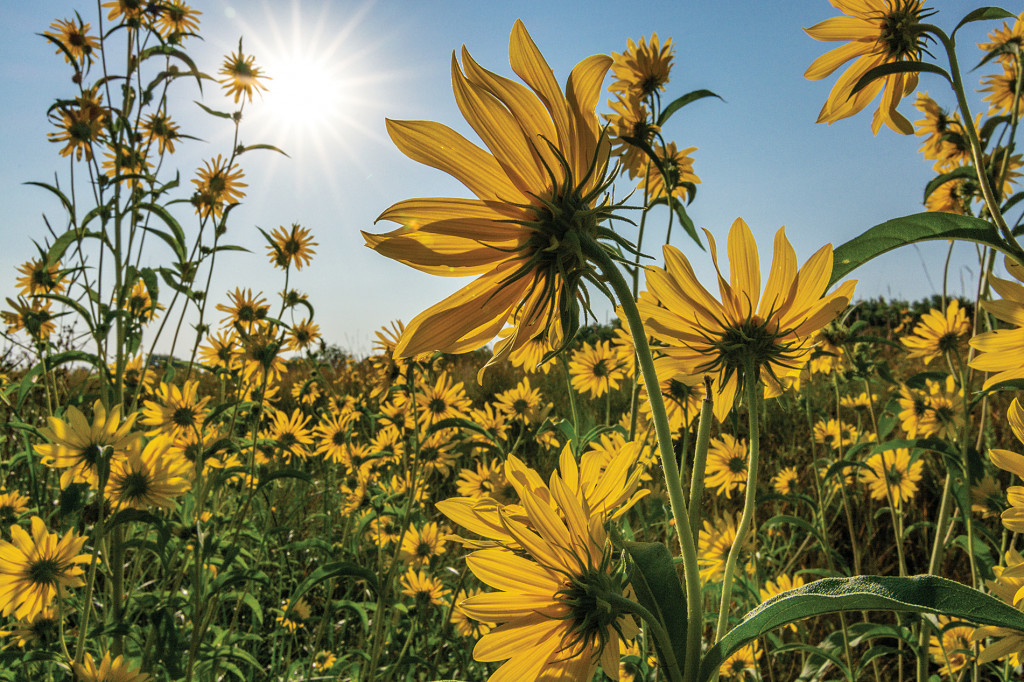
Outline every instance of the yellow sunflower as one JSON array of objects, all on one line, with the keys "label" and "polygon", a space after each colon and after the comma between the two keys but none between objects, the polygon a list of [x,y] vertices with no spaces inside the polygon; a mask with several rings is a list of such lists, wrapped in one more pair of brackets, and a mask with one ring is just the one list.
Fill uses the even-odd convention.
[{"label": "yellow sunflower", "polygon": [[934,663],[940,666],[939,672],[940,676],[956,678],[958,674],[971,660],[974,656],[971,638],[977,626],[961,621],[955,621],[947,616],[937,616],[937,625],[940,634],[931,634],[929,638],[929,653]]},{"label": "yellow sunflower", "polygon": [[947,306],[945,312],[933,309],[922,315],[920,322],[909,336],[905,336],[900,340],[908,350],[908,358],[921,358],[926,366],[934,359],[943,359],[947,353],[954,353],[959,350],[960,344],[970,336],[971,324],[958,301],[954,299]]},{"label": "yellow sunflower", "polygon": [[393,205],[377,219],[396,222],[402,227],[383,235],[364,234],[367,245],[382,254],[428,273],[449,276],[480,275],[475,281],[416,316],[407,326],[394,353],[399,359],[426,351],[465,352],[487,345],[513,317],[516,328],[497,344],[489,365],[503,360],[538,334],[545,333],[552,348],[565,347],[578,330],[582,286],[587,282],[598,284],[586,250],[603,249],[609,257],[615,249],[596,240],[607,239],[622,248],[629,245],[603,224],[615,208],[600,200],[606,192],[609,143],[594,112],[611,58],[602,54],[589,57],[573,68],[564,93],[521,21],[516,21],[511,34],[509,50],[511,66],[529,87],[482,69],[463,48],[461,69],[453,54],[452,75],[455,97],[464,116],[490,151],[486,151],[442,124],[423,121],[387,121],[388,132],[399,149],[416,161],[442,169],[462,182],[477,199],[411,199]]},{"label": "yellow sunflower", "polygon": [[1012,28],[1005,21],[1000,29],[996,29],[988,34],[989,43],[979,43],[978,47],[982,50],[988,52],[1000,49],[999,61],[1006,66],[1018,60],[1018,55],[1024,52],[1024,11],[1017,16]]},{"label": "yellow sunflower", "polygon": [[199,347],[199,355],[201,363],[211,369],[232,369],[237,366],[236,357],[239,350],[239,340],[237,334],[232,330],[219,332],[215,335],[206,336],[206,342]]},{"label": "yellow sunflower", "polygon": [[881,102],[873,117],[872,130],[876,134],[883,123],[898,133],[910,134],[914,132],[912,124],[896,110],[901,99],[915,90],[918,80],[917,73],[895,73],[873,81],[854,94],[853,87],[863,75],[873,68],[890,63],[919,60],[927,36],[918,27],[933,12],[923,7],[921,0],[830,0],[832,5],[847,15],[828,19],[804,30],[814,39],[825,41],[850,41],[817,58],[803,75],[812,81],[825,78],[851,59],[856,60],[835,83],[818,117],[818,122],[831,123],[856,114],[862,110],[881,92]]},{"label": "yellow sunflower", "polygon": [[986,86],[980,90],[989,94],[983,99],[990,104],[988,115],[995,116],[1004,114],[1011,115],[1015,113],[1019,116],[1024,109],[1024,88],[1017,97],[1018,65],[1008,65],[1004,64],[1002,73],[989,75],[981,79],[981,83]]},{"label": "yellow sunflower", "polygon": [[43,464],[54,468],[65,469],[61,476],[61,488],[76,482],[86,482],[95,489],[98,485],[96,465],[103,451],[109,447],[114,454],[125,453],[139,435],[130,433],[136,417],[134,413],[122,422],[120,405],[114,407],[108,411],[98,399],[93,406],[93,419],[91,424],[75,406],[67,406],[64,416],[67,421],[56,417],[47,417],[48,427],[39,430],[50,443],[35,446],[36,452],[41,456]]},{"label": "yellow sunflower", "polygon": [[66,289],[61,272],[61,261],[50,263],[46,257],[36,258],[24,263],[17,268],[21,275],[15,282],[20,287],[19,295],[28,297],[32,297],[40,294],[61,293]]},{"label": "yellow sunflower", "polygon": [[[448,372],[442,372],[433,384],[424,382],[417,387],[416,406],[421,427],[425,429],[445,419],[466,417],[472,403],[464,391],[464,382],[454,382]],[[407,410],[411,407],[405,402],[398,402]]]},{"label": "yellow sunflower", "polygon": [[421,567],[429,564],[432,558],[444,554],[447,550],[444,535],[436,522],[425,523],[420,529],[410,524],[403,539],[399,553],[399,558],[413,567]]},{"label": "yellow sunflower", "polygon": [[798,271],[794,251],[781,228],[775,235],[775,252],[765,291],[761,295],[761,275],[756,243],[744,220],[736,219],[727,238],[732,282],[724,280],[719,268],[715,240],[705,229],[718,280],[721,302],[705,289],[684,255],[672,245],[664,245],[666,268],[648,267],[646,275],[648,295],[641,297],[637,304],[650,335],[662,343],[662,370],[675,374],[710,374],[716,377],[716,400],[731,408],[746,366],[749,361],[771,397],[782,392],[777,377],[794,372],[810,356],[810,338],[848,306],[856,281],[847,281],[832,294],[825,294],[832,268],[832,245],[821,247]]},{"label": "yellow sunflower", "polygon": [[[705,519],[698,536],[698,561],[700,576],[704,583],[712,583],[721,581],[724,577],[728,556],[736,539],[737,525],[735,515],[727,514],[716,519]],[[744,550],[750,543],[750,533],[744,543]],[[737,567],[744,565],[741,557]]]},{"label": "yellow sunflower", "polygon": [[37,646],[44,646],[58,645],[60,634],[60,624],[58,620],[56,609],[48,607],[43,609],[32,617],[20,620],[10,624],[0,631],[0,637],[13,637],[18,647],[23,648],[28,644],[33,644]]},{"label": "yellow sunflower", "polygon": [[245,177],[243,171],[218,154],[215,159],[204,162],[203,168],[198,169],[196,178],[191,181],[196,187],[196,192],[193,198],[193,203],[202,218],[213,217],[218,220],[223,214],[225,207],[240,202],[246,193],[241,189],[248,185],[240,180]]},{"label": "yellow sunflower", "polygon": [[700,184],[700,180],[693,170],[693,159],[689,155],[698,148],[692,147],[677,151],[674,141],[665,145],[655,144],[654,150],[662,165],[661,169],[653,165],[648,166],[638,186],[642,190],[652,199],[665,198],[670,195],[684,200],[693,194],[693,188],[688,185]]},{"label": "yellow sunflower", "polygon": [[145,509],[154,506],[173,511],[176,498],[187,492],[190,486],[191,466],[185,458],[172,454],[173,441],[167,435],[157,435],[141,451],[138,445],[129,449],[127,453],[113,458],[105,494],[115,508]]},{"label": "yellow sunflower", "polygon": [[501,624],[479,638],[473,651],[474,659],[487,662],[506,661],[489,678],[490,682],[551,679],[591,680],[599,662],[605,671],[617,672],[622,644],[636,636],[639,630],[631,617],[598,596],[604,593],[620,598],[630,594],[628,582],[618,563],[612,560],[611,549],[603,526],[604,514],[591,514],[555,472],[551,478],[549,498],[542,498],[521,481],[514,481],[523,505],[523,520],[499,511],[502,525],[523,550],[485,549],[474,552],[465,559],[471,571],[482,582],[498,591],[478,595],[460,602],[464,613],[475,620]]},{"label": "yellow sunflower", "polygon": [[296,270],[300,270],[311,262],[312,256],[316,253],[313,247],[319,246],[313,239],[309,229],[294,223],[288,228],[280,226],[272,231],[270,235],[271,244],[267,247],[271,262],[274,266],[283,269],[287,269],[294,266]]},{"label": "yellow sunflower", "polygon": [[35,298],[27,300],[23,297],[18,297],[17,300],[5,299],[13,310],[0,312],[3,320],[11,334],[23,330],[37,343],[44,343],[56,329],[50,300]]},{"label": "yellow sunflower", "polygon": [[501,504],[510,504],[514,499],[514,489],[506,478],[504,469],[498,461],[479,461],[474,468],[464,467],[460,469],[456,487],[458,494],[466,498],[478,499],[490,498]]},{"label": "yellow sunflower", "polygon": [[485,635],[495,627],[495,623],[474,620],[467,615],[460,605],[467,598],[478,596],[484,592],[478,588],[461,589],[453,602],[453,606],[450,618],[458,633],[462,636],[478,639]]},{"label": "yellow sunflower", "polygon": [[277,623],[290,632],[294,632],[298,629],[304,627],[304,622],[310,618],[311,614],[311,610],[309,605],[302,597],[293,604],[287,600],[283,601],[281,609],[282,614],[275,619]]},{"label": "yellow sunflower", "polygon": [[309,448],[314,442],[311,431],[307,427],[310,417],[304,414],[297,408],[290,413],[273,409],[270,426],[262,436],[276,442],[283,460],[288,464],[294,456],[304,461],[310,454]]},{"label": "yellow sunflower", "polygon": [[930,193],[925,202],[926,209],[931,212],[940,212],[964,215],[967,209],[976,193],[975,184],[967,178],[956,178],[945,181]]},{"label": "yellow sunflower", "polygon": [[627,42],[627,49],[623,54],[612,53],[613,61],[611,67],[616,80],[608,89],[612,92],[618,92],[627,95],[634,95],[642,99],[664,90],[665,86],[668,82],[673,59],[673,47],[671,37],[661,44],[656,33],[653,33],[649,42],[643,36],[637,45],[631,38]]},{"label": "yellow sunflower", "polygon": [[643,100],[637,95],[632,93],[625,96],[621,95],[615,100],[608,103],[615,113],[603,115],[608,122],[608,132],[611,137],[612,147],[611,153],[617,157],[631,179],[645,174],[650,158],[638,143],[642,142],[650,145],[660,128],[654,124],[652,116]]},{"label": "yellow sunflower", "polygon": [[759,675],[760,669],[761,648],[757,640],[740,648],[724,660],[719,669],[719,679],[727,681],[744,681],[752,677],[756,679]]},{"label": "yellow sunflower", "polygon": [[228,96],[233,96],[234,103],[238,103],[240,98],[247,98],[251,103],[253,94],[267,89],[262,81],[270,78],[264,75],[261,68],[256,66],[254,57],[250,55],[245,55],[240,41],[238,50],[226,57],[219,73],[222,77],[219,81]]},{"label": "yellow sunflower", "polygon": [[594,344],[587,344],[573,353],[569,363],[569,369],[572,387],[579,393],[589,393],[593,398],[597,398],[618,388],[621,381],[625,379],[625,373],[618,363],[618,355],[612,350],[609,341],[599,341]]},{"label": "yellow sunflower", "polygon": [[110,143],[114,145],[107,148],[101,166],[107,176],[112,180],[116,179],[123,184],[135,185],[141,180],[147,179],[152,165],[146,156],[146,150],[114,142]]},{"label": "yellow sunflower", "polygon": [[870,487],[871,499],[890,500],[897,507],[911,499],[917,493],[918,483],[923,477],[923,461],[919,458],[911,461],[910,450],[906,448],[900,448],[893,450],[888,450],[871,456],[866,462],[867,467],[859,470],[859,479]]},{"label": "yellow sunflower", "polygon": [[785,467],[778,472],[772,479],[771,484],[773,489],[780,495],[792,495],[797,493],[797,486],[799,479],[799,473],[795,467]]},{"label": "yellow sunflower", "polygon": [[514,388],[496,395],[494,405],[497,410],[511,419],[521,421],[525,423],[539,423],[543,418],[542,408],[543,404],[543,399],[539,390],[530,386],[529,376],[525,378]]},{"label": "yellow sunflower", "polygon": [[192,8],[181,0],[164,0],[159,9],[159,13],[156,20],[156,29],[163,37],[174,40],[180,40],[183,36],[197,33],[199,28],[199,16],[203,13]]},{"label": "yellow sunflower", "polygon": [[174,142],[180,139],[179,128],[163,110],[146,116],[142,122],[142,128],[148,144],[157,144],[158,154],[171,153],[175,151]]},{"label": "yellow sunflower", "polygon": [[[915,134],[926,138],[920,150],[926,160],[935,160],[934,168],[935,172],[948,172],[960,166],[973,163],[971,153],[963,125],[957,114],[949,114],[925,93],[918,93],[915,107],[924,113],[925,118],[915,122]],[[980,116],[976,122],[976,127],[981,125]]]},{"label": "yellow sunflower", "polygon": [[31,519],[31,535],[17,525],[11,526],[11,543],[0,539],[0,615],[7,616],[13,615],[16,619],[30,619],[47,608],[58,593],[64,594],[65,589],[84,585],[82,564],[91,562],[91,555],[79,554],[88,538],[70,531],[61,538],[55,533],[48,533],[45,524],[41,518],[34,515]]},{"label": "yellow sunflower", "polygon": [[86,652],[82,663],[74,663],[72,666],[75,672],[76,679],[82,682],[148,682],[152,679],[151,675],[141,672],[138,666],[133,666],[122,656],[111,657],[111,651],[104,654],[98,666],[90,653]]},{"label": "yellow sunflower", "polygon": [[28,511],[31,500],[26,496],[20,494],[16,489],[12,491],[0,491],[0,523],[10,524],[17,520],[21,515]]},{"label": "yellow sunflower", "polygon": [[161,382],[154,395],[155,400],[146,400],[143,405],[141,424],[150,427],[146,435],[168,434],[173,438],[177,438],[187,433],[201,428],[206,415],[205,407],[211,398],[198,396],[199,382],[195,380],[185,381],[182,387]]},{"label": "yellow sunflower", "polygon": [[93,52],[100,49],[100,43],[97,37],[89,35],[90,24],[68,19],[63,19],[52,22],[48,31],[44,31],[43,35],[53,38],[63,46],[66,51],[58,49],[56,54],[64,54],[65,61],[69,62],[73,60],[84,65],[91,65],[93,61]]},{"label": "yellow sunflower", "polygon": [[711,438],[708,447],[704,481],[706,488],[714,488],[717,495],[724,495],[728,500],[734,490],[741,494],[745,489],[747,476],[747,452],[746,441],[736,438],[729,434],[722,434],[720,438]]},{"label": "yellow sunflower", "polygon": [[57,132],[47,133],[47,138],[52,142],[66,144],[59,152],[64,157],[73,155],[78,162],[84,157],[87,162],[93,160],[93,144],[102,139],[106,117],[106,110],[98,103],[99,97],[94,101],[88,98],[79,97],[74,105],[68,104],[55,109],[50,116],[51,122],[58,128]]},{"label": "yellow sunflower", "polygon": [[[776,576],[774,580],[770,579],[765,582],[764,586],[759,589],[760,602],[763,603],[776,596],[784,592],[804,586],[805,584],[804,578],[798,574],[791,577],[787,574],[783,573]],[[798,629],[796,623],[792,623],[785,628],[795,633]]]},{"label": "yellow sunflower", "polygon": [[409,568],[400,579],[400,584],[402,588],[402,594],[414,599],[416,608],[426,608],[432,606],[443,606],[449,594],[449,589],[445,588],[439,579],[432,575],[428,575],[425,571]]}]

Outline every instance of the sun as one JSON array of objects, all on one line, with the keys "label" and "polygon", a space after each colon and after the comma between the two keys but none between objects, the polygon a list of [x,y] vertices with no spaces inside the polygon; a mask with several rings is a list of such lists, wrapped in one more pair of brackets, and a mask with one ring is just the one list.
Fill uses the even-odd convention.
[{"label": "sun", "polygon": [[263,105],[267,116],[279,130],[283,129],[290,136],[306,137],[322,134],[340,114],[345,104],[346,86],[344,77],[325,56],[298,52],[282,54],[267,65],[267,73],[271,78]]}]

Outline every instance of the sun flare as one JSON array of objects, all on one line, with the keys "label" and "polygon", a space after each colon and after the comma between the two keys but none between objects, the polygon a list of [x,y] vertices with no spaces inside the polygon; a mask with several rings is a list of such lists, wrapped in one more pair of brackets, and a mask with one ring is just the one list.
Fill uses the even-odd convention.
[{"label": "sun flare", "polygon": [[342,75],[324,58],[306,54],[290,54],[268,65],[268,74],[272,79],[269,84],[265,102],[267,113],[276,125],[293,133],[308,134],[321,133],[339,113],[344,102],[345,84]]}]

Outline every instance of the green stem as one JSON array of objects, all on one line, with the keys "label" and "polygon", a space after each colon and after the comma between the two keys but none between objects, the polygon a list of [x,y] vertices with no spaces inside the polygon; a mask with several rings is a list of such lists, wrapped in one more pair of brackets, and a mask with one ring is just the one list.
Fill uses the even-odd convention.
[{"label": "green stem", "polygon": [[690,662],[683,674],[685,682],[694,682],[699,666],[703,620],[701,587],[695,543],[691,528],[665,406],[646,333],[636,302],[620,271],[602,247],[593,241],[583,240],[581,245],[587,256],[596,263],[613,290],[621,306],[634,343],[650,403],[651,413],[655,426],[667,489],[679,539],[684,571],[687,602],[687,630],[686,661]]},{"label": "green stem", "polygon": [[752,523],[756,501],[756,487],[759,458],[759,416],[763,391],[758,374],[758,370],[752,358],[748,358],[744,374],[744,379],[747,402],[749,431],[748,435],[749,455],[744,505],[733,545],[730,550],[726,564],[722,587],[722,594],[717,624],[715,642],[720,641],[725,634],[728,627],[728,619],[733,577],[740,553]]},{"label": "green stem", "polygon": [[709,443],[713,404],[710,379],[705,376],[705,397],[702,403],[698,424],[697,437],[695,445],[694,460],[690,484],[689,509],[694,511],[690,518],[692,537],[699,537],[700,513],[700,500],[702,495],[707,452]]},{"label": "green stem", "polygon": [[675,654],[670,636],[656,616],[640,604],[620,595],[612,593],[604,593],[602,598],[622,610],[638,616],[644,621],[645,629],[653,633],[666,664],[668,677],[671,682],[679,682],[683,679]]}]

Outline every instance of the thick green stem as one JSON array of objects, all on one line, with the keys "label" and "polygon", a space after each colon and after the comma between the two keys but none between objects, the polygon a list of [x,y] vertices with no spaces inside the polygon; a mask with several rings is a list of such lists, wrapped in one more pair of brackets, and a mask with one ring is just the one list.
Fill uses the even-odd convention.
[{"label": "thick green stem", "polygon": [[710,379],[705,380],[705,397],[702,403],[698,424],[697,437],[695,445],[693,469],[691,473],[689,507],[693,512],[690,520],[692,537],[699,537],[700,513],[700,499],[702,495],[707,451],[708,449],[712,419],[713,400],[710,389]]},{"label": "thick green stem", "polygon": [[694,682],[699,666],[703,622],[701,586],[697,562],[697,553],[684,497],[682,483],[674,451],[668,419],[644,325],[629,287],[615,264],[601,246],[585,239],[582,243],[585,254],[596,263],[618,299],[634,342],[649,401],[658,441],[667,490],[679,538],[684,570],[688,617],[686,659],[688,663],[684,672],[684,682]]},{"label": "thick green stem", "polygon": [[679,682],[683,679],[675,655],[670,636],[656,616],[640,604],[620,595],[607,593],[601,596],[607,600],[610,604],[640,617],[644,622],[645,629],[653,633],[658,644],[665,661],[667,669],[666,674],[671,682]]},{"label": "thick green stem", "polygon": [[715,641],[720,641],[727,631],[732,584],[738,558],[752,524],[756,502],[756,485],[759,460],[759,415],[763,389],[758,376],[758,370],[752,359],[748,359],[744,375],[748,414],[749,434],[748,432],[749,454],[744,505],[734,542],[727,559],[722,587],[722,596],[719,611]]}]

